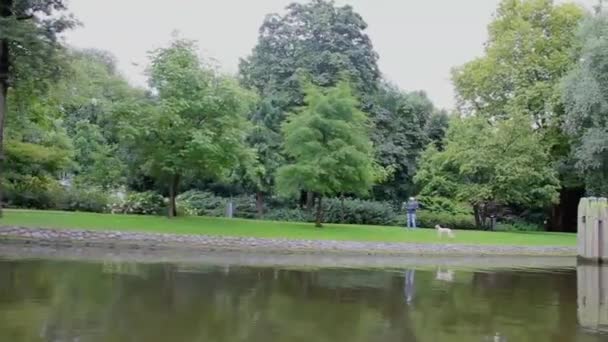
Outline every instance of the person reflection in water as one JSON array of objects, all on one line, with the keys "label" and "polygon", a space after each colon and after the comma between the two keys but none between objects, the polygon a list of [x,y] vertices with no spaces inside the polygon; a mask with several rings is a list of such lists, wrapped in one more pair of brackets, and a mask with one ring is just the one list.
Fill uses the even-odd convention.
[{"label": "person reflection in water", "polygon": [[415,270],[406,270],[405,273],[405,284],[404,289],[406,302],[408,305],[412,302],[414,295],[415,290],[414,283]]}]

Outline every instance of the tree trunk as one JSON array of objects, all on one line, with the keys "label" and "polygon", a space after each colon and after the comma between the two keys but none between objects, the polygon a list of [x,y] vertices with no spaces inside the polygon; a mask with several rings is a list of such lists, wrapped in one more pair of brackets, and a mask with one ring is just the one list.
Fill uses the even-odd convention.
[{"label": "tree trunk", "polygon": [[176,217],[177,215],[176,204],[176,198],[178,191],[180,175],[173,175],[171,178],[169,186],[169,199],[168,216],[169,218]]},{"label": "tree trunk", "polygon": [[322,200],[322,196],[318,196],[317,207],[316,217],[315,226],[320,228],[321,226],[322,228],[323,215]]},{"label": "tree trunk", "polygon": [[312,209],[314,205],[314,201],[315,197],[313,192],[311,191],[307,191],[306,196],[306,210],[310,212]]},{"label": "tree trunk", "polygon": [[341,194],[340,198],[341,204],[341,223],[345,223],[345,205],[344,203],[345,199],[344,194]]},{"label": "tree trunk", "polygon": [[473,207],[475,223],[476,226],[479,230],[482,226],[482,222],[481,221],[479,205],[478,204],[474,204]]},{"label": "tree trunk", "polygon": [[264,193],[260,191],[259,191],[257,192],[256,193],[256,205],[257,215],[259,219],[262,219],[264,215]]},{"label": "tree trunk", "polygon": [[[9,83],[9,57],[8,40],[0,40],[0,218],[2,215],[2,203],[3,199],[2,194],[2,186],[5,180],[2,173],[4,164],[4,130],[5,120],[7,113],[7,99]],[[4,9],[0,16],[5,17],[6,13],[5,14],[6,9]]]}]

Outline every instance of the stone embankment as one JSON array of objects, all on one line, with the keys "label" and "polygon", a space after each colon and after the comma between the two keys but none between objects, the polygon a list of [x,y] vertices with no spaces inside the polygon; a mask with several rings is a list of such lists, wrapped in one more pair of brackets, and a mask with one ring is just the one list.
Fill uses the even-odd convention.
[{"label": "stone embankment", "polygon": [[85,246],[111,248],[152,249],[181,249],[207,251],[238,251],[316,254],[334,253],[360,255],[425,255],[448,256],[576,256],[576,247],[560,246],[515,246],[448,244],[429,244],[315,240],[295,240],[268,238],[234,237],[136,232],[100,231],[73,229],[40,229],[16,227],[0,227],[0,243],[3,239],[8,242],[38,245],[59,245],[75,247]]}]

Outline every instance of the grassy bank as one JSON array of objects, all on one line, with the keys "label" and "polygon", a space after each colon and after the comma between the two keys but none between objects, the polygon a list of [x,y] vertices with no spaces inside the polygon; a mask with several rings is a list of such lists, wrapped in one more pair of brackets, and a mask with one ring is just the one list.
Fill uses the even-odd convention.
[{"label": "grassy bank", "polygon": [[159,233],[213,235],[230,236],[318,240],[336,240],[392,242],[431,243],[444,242],[468,244],[545,246],[575,246],[577,237],[573,234],[528,232],[500,232],[456,231],[456,239],[449,241],[448,239],[438,240],[435,230],[423,229],[408,231],[399,227],[388,227],[345,225],[327,225],[323,228],[315,228],[309,223],[295,223],[197,217],[181,217],[170,220],[164,217],[98,214],[49,211],[6,210],[4,217],[0,219],[0,226],[16,226],[38,228],[55,228],[66,229],[75,228],[95,230],[135,231]]}]

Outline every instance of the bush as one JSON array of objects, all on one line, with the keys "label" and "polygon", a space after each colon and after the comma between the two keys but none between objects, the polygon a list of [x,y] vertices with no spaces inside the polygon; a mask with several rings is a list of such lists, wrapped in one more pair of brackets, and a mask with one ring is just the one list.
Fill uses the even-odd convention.
[{"label": "bush", "polygon": [[70,187],[66,192],[58,208],[62,210],[73,211],[98,212],[99,213],[107,211],[109,202],[110,202],[108,194],[99,188],[93,187]]},{"label": "bush", "polygon": [[[257,218],[257,210],[255,196],[246,195],[237,196],[232,198],[234,206],[234,216],[240,218],[252,219]],[[226,199],[227,204],[230,199]]]},{"label": "bush", "polygon": [[[438,224],[447,227],[455,229],[477,229],[474,217],[472,214],[454,214],[447,212],[434,212],[426,210],[420,210],[417,214],[417,225],[420,227],[431,228]],[[404,225],[407,223],[405,215],[403,215],[400,219],[399,225]]]},{"label": "bush", "polygon": [[394,222],[396,215],[394,208],[389,202],[380,202],[355,199],[345,199],[342,201],[339,199],[328,199],[324,201],[324,222],[331,223],[356,224],[377,225],[390,225]]},{"label": "bush", "polygon": [[498,231],[539,231],[543,230],[543,227],[537,224],[527,222],[519,220],[514,220],[509,222],[500,222],[496,224],[495,230]]},{"label": "bush", "polygon": [[472,210],[470,206],[466,204],[460,203],[448,198],[443,197],[431,196],[420,196],[418,200],[422,209],[426,211],[439,213],[462,214],[472,214]]},{"label": "bush", "polygon": [[218,217],[224,215],[227,202],[224,198],[219,197],[209,192],[194,190],[190,190],[177,196],[177,206],[179,211],[187,215],[196,216],[207,216]]},{"label": "bush", "polygon": [[312,214],[300,209],[291,209],[281,208],[279,209],[272,209],[265,213],[264,218],[266,220],[274,221],[297,222],[313,222],[313,216]]},{"label": "bush", "polygon": [[10,181],[6,182],[4,199],[9,207],[40,209],[50,209],[57,208],[65,194],[65,189],[54,179],[42,176],[30,176],[26,175]]},{"label": "bush", "polygon": [[128,193],[125,198],[115,198],[110,205],[112,213],[138,214],[147,215],[161,214],[166,207],[164,199],[161,195],[155,192],[149,191],[147,192],[136,192]]}]

